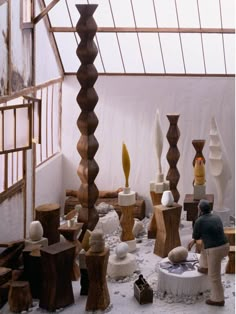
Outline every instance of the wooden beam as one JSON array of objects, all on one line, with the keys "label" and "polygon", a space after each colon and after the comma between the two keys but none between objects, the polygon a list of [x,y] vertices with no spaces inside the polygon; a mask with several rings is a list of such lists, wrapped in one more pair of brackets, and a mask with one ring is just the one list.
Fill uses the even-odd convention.
[{"label": "wooden beam", "polygon": [[33,23],[36,24],[46,15],[48,14],[48,12],[61,0],[54,0],[50,2],[48,6],[43,9],[41,13],[36,16],[33,20]]},{"label": "wooden beam", "polygon": [[[235,29],[227,28],[161,28],[155,27],[151,28],[129,27],[98,27],[97,32],[104,33],[158,33],[208,33],[231,34],[235,34]],[[49,32],[76,32],[76,28],[74,27],[51,27]]]},{"label": "wooden beam", "polygon": [[18,91],[11,95],[5,96],[0,97],[0,104],[3,103],[5,103],[15,98],[27,95],[28,94],[35,92],[38,90],[48,86],[52,84],[59,83],[63,81],[63,78],[61,77],[56,79],[51,80],[39,85],[35,86],[28,87],[19,91]]},{"label": "wooden beam", "polygon": [[[162,77],[166,76],[173,77],[235,77],[235,74],[212,74],[198,73],[194,74],[188,73],[184,74],[186,73],[98,73],[99,76],[153,76]],[[74,76],[78,73],[76,72],[66,72],[65,75],[72,75]]]}]

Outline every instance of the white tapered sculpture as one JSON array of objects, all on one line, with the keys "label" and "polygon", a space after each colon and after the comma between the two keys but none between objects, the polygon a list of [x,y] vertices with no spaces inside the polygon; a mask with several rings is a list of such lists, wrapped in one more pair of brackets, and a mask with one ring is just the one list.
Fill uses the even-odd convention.
[{"label": "white tapered sculpture", "polygon": [[214,117],[212,117],[211,124],[210,134],[209,155],[209,168],[211,173],[215,180],[217,194],[216,197],[217,201],[215,206],[216,212],[220,213],[220,214],[225,225],[226,224],[229,218],[229,209],[226,209],[224,203],[225,193],[228,183],[232,177],[228,160],[226,154],[225,147],[218,128],[216,121]]}]

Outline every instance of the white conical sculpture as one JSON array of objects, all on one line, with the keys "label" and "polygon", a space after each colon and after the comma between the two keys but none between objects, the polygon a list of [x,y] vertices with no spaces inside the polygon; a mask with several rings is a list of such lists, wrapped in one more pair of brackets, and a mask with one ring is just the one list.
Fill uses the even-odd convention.
[{"label": "white conical sculpture", "polygon": [[231,173],[228,160],[226,156],[225,147],[218,129],[216,121],[213,116],[211,122],[209,152],[210,150],[209,159],[209,166],[210,172],[215,179],[217,194],[217,202],[216,209],[220,211],[224,211],[224,203],[225,191],[228,183],[232,176]]}]

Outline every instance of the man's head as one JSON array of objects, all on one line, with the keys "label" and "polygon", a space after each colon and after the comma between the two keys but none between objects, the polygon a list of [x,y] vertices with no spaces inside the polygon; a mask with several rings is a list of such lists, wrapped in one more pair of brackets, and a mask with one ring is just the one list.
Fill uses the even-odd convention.
[{"label": "man's head", "polygon": [[210,213],[211,211],[211,207],[208,201],[203,199],[201,201],[200,199],[198,206],[200,210],[203,214]]}]

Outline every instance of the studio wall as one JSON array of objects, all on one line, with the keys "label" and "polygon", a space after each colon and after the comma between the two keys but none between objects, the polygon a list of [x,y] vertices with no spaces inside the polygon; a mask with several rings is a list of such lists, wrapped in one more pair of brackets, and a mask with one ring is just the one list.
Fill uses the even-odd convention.
[{"label": "studio wall", "polygon": [[[179,204],[183,204],[184,195],[193,193],[193,173],[192,162],[195,152],[192,143],[192,139],[205,139],[206,143],[203,150],[206,161],[206,192],[215,195],[215,203],[217,207],[217,198],[214,180],[210,173],[208,160],[209,154],[209,137],[211,117],[215,117],[223,140],[232,173],[232,177],[227,188],[225,200],[225,207],[230,208],[234,214],[235,192],[235,181],[234,177],[235,165],[235,87],[234,78],[206,77],[168,77],[136,76],[132,77],[118,76],[100,76],[94,86],[100,98],[95,109],[99,122],[95,135],[99,143],[99,148],[95,156],[100,169],[95,182],[99,190],[111,190],[124,186],[124,177],[121,159],[122,142],[126,143],[131,160],[130,183],[131,189],[135,191],[146,200],[147,214],[152,211],[149,189],[150,180],[155,180],[157,172],[156,155],[154,144],[154,125],[156,109],[159,109],[164,139],[162,158],[162,165],[165,177],[169,168],[166,156],[169,146],[166,136],[169,127],[169,123],[166,115],[171,112],[180,114],[178,125],[180,130],[180,138],[178,142],[178,148],[180,152],[180,156],[177,166],[180,173],[180,179],[177,187],[180,194]],[[76,148],[80,135],[76,122],[81,110],[75,99],[81,87],[75,76],[66,76],[63,86],[62,97],[62,132],[63,174],[62,189],[78,189],[80,183],[77,174],[77,169],[81,158]]]}]

